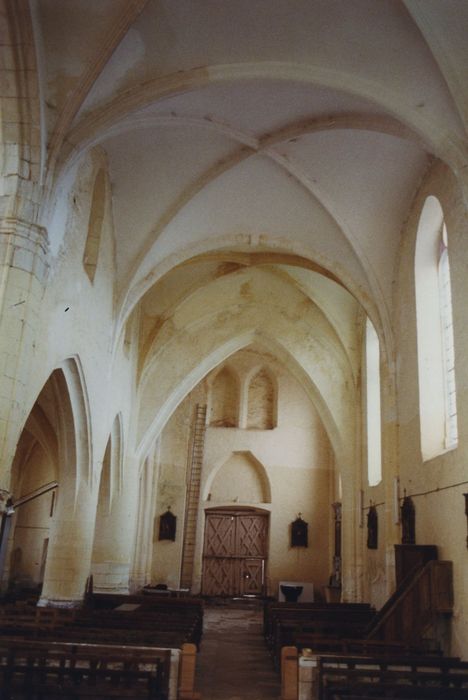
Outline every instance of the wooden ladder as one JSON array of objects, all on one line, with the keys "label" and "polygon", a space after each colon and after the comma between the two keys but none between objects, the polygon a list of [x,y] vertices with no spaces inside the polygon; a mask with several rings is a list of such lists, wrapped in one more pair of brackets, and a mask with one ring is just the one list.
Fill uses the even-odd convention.
[{"label": "wooden ladder", "polygon": [[197,527],[202,465],[203,461],[206,426],[206,416],[207,408],[206,404],[196,404],[192,442],[190,457],[187,473],[187,492],[185,512],[180,588],[191,588],[193,572]]}]

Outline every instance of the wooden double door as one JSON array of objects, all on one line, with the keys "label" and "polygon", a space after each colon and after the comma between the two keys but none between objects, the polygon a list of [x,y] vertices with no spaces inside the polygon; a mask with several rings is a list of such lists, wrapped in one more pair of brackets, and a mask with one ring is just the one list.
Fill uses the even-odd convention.
[{"label": "wooden double door", "polygon": [[262,595],[264,591],[265,572],[267,560],[268,534],[269,517],[267,513],[221,510],[206,512],[203,561],[202,594],[211,596]]}]

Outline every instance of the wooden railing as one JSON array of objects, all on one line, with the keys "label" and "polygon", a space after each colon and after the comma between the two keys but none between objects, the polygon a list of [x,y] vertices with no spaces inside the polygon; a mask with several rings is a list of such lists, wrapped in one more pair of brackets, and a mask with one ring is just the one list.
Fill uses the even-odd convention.
[{"label": "wooden railing", "polygon": [[451,614],[453,610],[453,572],[452,561],[430,561],[417,572],[412,578],[399,588],[384,607],[368,631],[367,638],[395,641],[399,640],[409,644],[424,644],[428,629],[435,626],[439,615],[444,614]]}]

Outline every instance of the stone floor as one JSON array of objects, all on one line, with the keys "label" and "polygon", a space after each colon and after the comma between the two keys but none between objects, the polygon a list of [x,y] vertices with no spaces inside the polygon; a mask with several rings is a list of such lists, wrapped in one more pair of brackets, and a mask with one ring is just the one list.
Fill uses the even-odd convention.
[{"label": "stone floor", "polygon": [[232,603],[223,605],[208,604],[205,609],[203,638],[197,661],[197,674],[195,687],[197,691],[201,692],[202,700],[278,700],[281,694],[279,676],[274,670],[262,636],[262,613],[257,604]]}]

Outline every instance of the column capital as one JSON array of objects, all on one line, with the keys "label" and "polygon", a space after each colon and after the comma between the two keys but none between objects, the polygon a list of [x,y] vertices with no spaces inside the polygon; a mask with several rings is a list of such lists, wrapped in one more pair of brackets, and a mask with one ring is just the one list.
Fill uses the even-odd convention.
[{"label": "column capital", "polygon": [[13,217],[5,217],[0,222],[0,265],[5,264],[32,274],[42,283],[46,280],[49,264],[48,258],[49,250],[48,238],[46,229],[38,225]]}]

